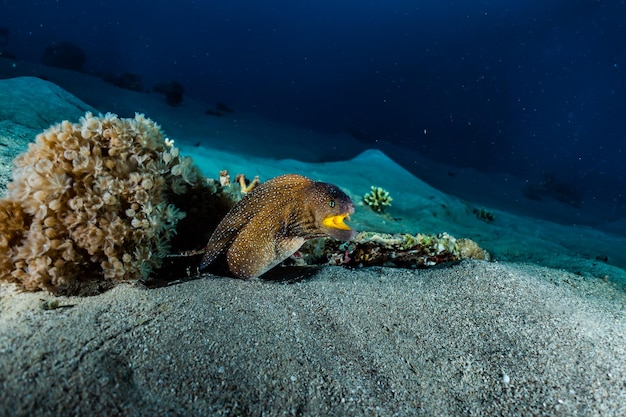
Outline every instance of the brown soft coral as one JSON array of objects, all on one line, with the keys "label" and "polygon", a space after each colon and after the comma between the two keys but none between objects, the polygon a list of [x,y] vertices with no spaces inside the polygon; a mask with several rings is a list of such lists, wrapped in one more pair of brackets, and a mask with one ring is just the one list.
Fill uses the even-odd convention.
[{"label": "brown soft coral", "polygon": [[203,181],[199,172],[189,157],[181,157],[171,141],[165,138],[159,126],[142,115],[136,115],[134,119],[122,119],[112,114],[96,117],[88,113],[76,124],[65,121],[41,133],[25,153],[16,158],[12,182],[4,199],[0,200],[0,279],[21,283],[28,290],[44,289],[72,293],[83,281],[98,280],[108,282],[143,278],[160,265],[177,224],[185,215],[171,203],[170,197],[186,192]]}]

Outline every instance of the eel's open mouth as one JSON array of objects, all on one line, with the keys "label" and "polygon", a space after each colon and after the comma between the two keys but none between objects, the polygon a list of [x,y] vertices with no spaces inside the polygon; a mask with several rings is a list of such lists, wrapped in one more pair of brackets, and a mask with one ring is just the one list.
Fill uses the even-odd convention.
[{"label": "eel's open mouth", "polygon": [[344,223],[344,220],[350,220],[349,213],[344,213],[346,214],[334,215],[325,217],[322,222],[323,225],[329,228],[343,230],[353,230],[349,226]]}]

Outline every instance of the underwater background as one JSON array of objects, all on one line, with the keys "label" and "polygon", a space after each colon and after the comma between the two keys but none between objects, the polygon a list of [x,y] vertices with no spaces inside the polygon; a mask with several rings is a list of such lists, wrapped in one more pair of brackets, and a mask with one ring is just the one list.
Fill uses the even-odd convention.
[{"label": "underwater background", "polygon": [[[0,416],[319,415],[626,416],[626,205],[624,189],[626,6],[624,1],[269,1],[0,1]],[[313,240],[259,279],[232,279],[217,268],[198,269],[204,246],[228,207],[254,184],[293,172],[335,186],[353,202],[354,214],[338,216],[358,233],[349,241]],[[269,208],[284,203],[298,220],[299,207],[279,192],[261,195]],[[270,209],[260,229],[283,230],[283,219]],[[263,254],[263,233],[251,230],[252,255]]]},{"label": "underwater background", "polygon": [[[578,213],[565,219],[552,215],[553,222],[612,225],[611,232],[625,233],[620,221],[626,211],[624,150],[626,127],[622,120],[626,106],[626,4],[622,1],[568,0],[500,1],[303,1],[137,1],[5,1],[0,2],[0,57],[46,63],[100,76],[114,84],[141,91],[171,91],[168,100],[174,107],[187,97],[290,124],[323,133],[348,134],[357,140],[347,148],[340,143],[320,156],[326,161],[350,158],[369,148],[378,148],[420,178],[458,195],[470,192],[465,185],[454,188],[438,177],[461,175],[454,168],[515,177],[524,184],[515,191],[515,199],[557,202]],[[447,172],[423,172],[415,155],[448,165]],[[490,188],[483,182],[475,187]]]}]

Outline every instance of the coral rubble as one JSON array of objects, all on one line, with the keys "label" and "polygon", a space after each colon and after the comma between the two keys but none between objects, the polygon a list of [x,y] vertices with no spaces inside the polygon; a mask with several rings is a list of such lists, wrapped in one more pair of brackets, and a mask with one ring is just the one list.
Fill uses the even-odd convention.
[{"label": "coral rubble", "polygon": [[162,258],[167,254],[170,240],[176,231],[176,225],[185,215],[171,201],[204,181],[190,157],[181,157],[171,141],[166,139],[157,124],[139,114],[133,119],[122,119],[113,114],[97,117],[88,112],[76,125],[65,121],[39,134],[27,151],[16,158],[13,181],[9,184],[6,197],[0,200],[0,279],[19,283],[27,290],[45,289],[63,293],[76,293],[82,283],[97,281],[101,287],[118,280],[131,280],[145,277],[155,268],[160,266]]},{"label": "coral rubble", "polygon": [[391,234],[372,232],[358,232],[354,239],[348,242],[341,242],[328,239],[312,241],[304,245],[300,251],[304,263],[311,264],[321,264],[340,265],[349,267],[382,266],[413,268],[422,268],[469,258],[473,259],[490,260],[491,255],[470,239],[457,239],[446,233],[435,235],[418,234],[414,235],[406,233],[396,234]]}]

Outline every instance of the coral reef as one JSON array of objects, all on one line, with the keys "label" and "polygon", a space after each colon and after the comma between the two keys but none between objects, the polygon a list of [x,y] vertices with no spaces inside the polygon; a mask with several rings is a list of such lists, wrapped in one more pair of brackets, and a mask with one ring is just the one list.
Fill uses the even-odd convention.
[{"label": "coral reef", "polygon": [[145,278],[155,268],[160,266],[162,258],[167,254],[170,240],[176,231],[176,225],[185,215],[171,201],[201,185],[204,181],[190,157],[181,157],[171,141],[165,138],[158,125],[139,114],[133,119],[121,119],[111,113],[97,118],[88,112],[76,125],[65,121],[39,134],[27,151],[16,158],[12,184],[8,184],[7,196],[0,201],[0,279],[17,282],[28,290],[44,289],[64,293],[76,293],[83,282],[97,281],[102,286],[115,281]]},{"label": "coral reef", "polygon": [[301,249],[300,260],[295,263],[340,265],[349,267],[384,266],[410,268],[422,268],[469,258],[473,259],[490,260],[491,255],[470,239],[457,239],[446,233],[435,235],[415,234],[389,234],[373,232],[359,232],[350,242],[340,242],[328,239],[307,242]]},{"label": "coral reef", "polygon": [[385,208],[391,206],[392,199],[387,191],[380,187],[372,186],[370,192],[363,196],[363,202],[376,212],[381,213],[385,212]]}]

